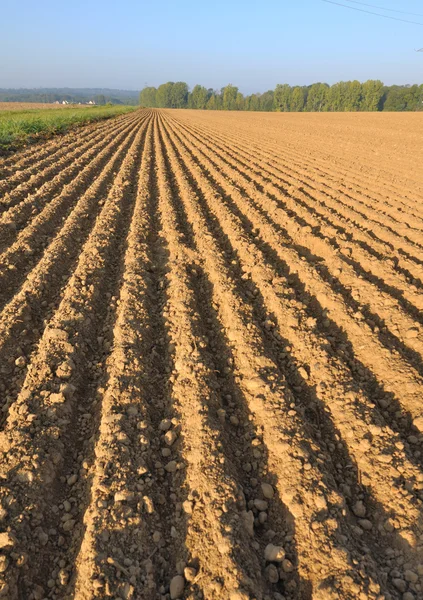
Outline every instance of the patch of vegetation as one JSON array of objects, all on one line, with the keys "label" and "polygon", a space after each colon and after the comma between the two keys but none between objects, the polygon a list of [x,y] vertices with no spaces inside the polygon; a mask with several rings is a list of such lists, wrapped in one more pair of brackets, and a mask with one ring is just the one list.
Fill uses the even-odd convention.
[{"label": "patch of vegetation", "polygon": [[11,150],[42,137],[48,137],[54,134],[63,133],[75,126],[110,118],[135,110],[134,106],[110,105],[100,106],[71,108],[64,108],[60,110],[39,109],[35,110],[29,109],[18,111],[6,111],[0,112],[0,151]]}]

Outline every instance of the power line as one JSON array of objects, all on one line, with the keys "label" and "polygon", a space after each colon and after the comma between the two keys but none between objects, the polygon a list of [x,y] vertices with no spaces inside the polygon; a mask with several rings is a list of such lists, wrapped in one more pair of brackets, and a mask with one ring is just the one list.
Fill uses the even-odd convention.
[{"label": "power line", "polygon": [[332,0],[321,0],[324,2],[339,6],[353,10],[373,15],[392,20],[399,21],[407,23],[420,25],[423,26],[423,23],[403,19],[370,11],[350,6],[336,2]]},{"label": "power line", "polygon": [[[393,9],[383,7],[371,4],[360,2],[356,0],[346,0],[349,2],[360,5],[374,8],[385,11],[392,12],[409,15],[418,16],[423,16],[423,14],[404,11]],[[385,15],[381,15],[379,16],[383,16]]]}]

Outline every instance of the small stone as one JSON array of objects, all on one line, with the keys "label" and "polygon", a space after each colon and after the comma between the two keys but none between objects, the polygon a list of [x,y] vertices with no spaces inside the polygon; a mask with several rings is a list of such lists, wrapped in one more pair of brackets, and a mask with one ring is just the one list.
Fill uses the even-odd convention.
[{"label": "small stone", "polygon": [[73,384],[69,383],[62,383],[60,387],[60,391],[64,394],[67,399],[71,399],[74,394],[76,390],[76,388]]},{"label": "small stone", "polygon": [[268,544],[265,549],[264,555],[267,562],[282,562],[285,557],[285,551],[281,546],[277,546],[272,544]]},{"label": "small stone", "polygon": [[392,581],[395,588],[402,593],[406,591],[407,587],[407,586],[406,582],[402,579],[398,578],[394,578]]},{"label": "small stone", "polygon": [[242,514],[242,516],[245,528],[250,536],[253,537],[254,535],[254,515],[252,511],[245,512],[245,510]]},{"label": "small stone", "polygon": [[153,534],[153,540],[156,544],[157,543],[160,541],[161,537],[161,532],[157,531],[156,530]]},{"label": "small stone", "polygon": [[129,502],[134,499],[134,493],[128,490],[120,490],[114,494],[114,501],[118,503],[119,502]]},{"label": "small stone", "polygon": [[411,328],[405,333],[405,337],[408,339],[414,339],[418,337],[419,330],[416,328]]},{"label": "small stone", "polygon": [[20,356],[15,360],[15,364],[18,368],[22,368],[26,366],[26,362],[27,362],[25,357],[24,356]]},{"label": "small stone", "polygon": [[60,585],[65,586],[68,584],[69,580],[69,573],[64,569],[62,569],[59,571],[58,578]]},{"label": "small stone", "polygon": [[357,517],[364,517],[366,514],[366,508],[361,500],[360,500],[356,502],[352,509],[354,513]]},{"label": "small stone", "polygon": [[419,578],[417,574],[414,572],[410,570],[406,570],[404,574],[405,580],[408,582],[413,583],[417,583]]},{"label": "small stone", "polygon": [[279,580],[279,575],[278,570],[276,566],[272,564],[270,564],[266,567],[265,572],[265,574],[268,581],[273,584],[277,583]]},{"label": "small stone", "polygon": [[159,426],[159,430],[162,431],[166,431],[171,428],[172,423],[170,419],[165,419],[163,420],[162,420]]},{"label": "small stone", "polygon": [[186,567],[184,570],[184,576],[186,581],[191,582],[196,578],[197,574],[197,572],[195,568],[191,567]]},{"label": "small stone", "polygon": [[384,524],[384,529],[389,533],[393,532],[395,528],[393,522],[391,521],[393,520],[387,519]]},{"label": "small stone", "polygon": [[183,509],[186,514],[192,514],[193,509],[193,505],[191,501],[185,500],[182,505]]},{"label": "small stone", "polygon": [[72,530],[75,524],[75,520],[71,519],[70,519],[66,521],[65,521],[62,526],[64,531],[68,532]]},{"label": "small stone", "polygon": [[78,476],[76,474],[72,474],[67,480],[67,484],[70,485],[70,486],[75,484],[78,479]]},{"label": "small stone", "polygon": [[294,566],[290,560],[286,559],[285,558],[282,562],[282,568],[285,573],[289,573],[293,571],[294,570]]},{"label": "small stone", "polygon": [[272,499],[274,496],[274,491],[273,486],[267,483],[262,483],[261,486],[262,492],[265,498],[268,499]]},{"label": "small stone", "polygon": [[258,517],[259,521],[260,524],[262,525],[266,522],[268,518],[268,514],[267,513],[263,511],[264,512],[260,512]]},{"label": "small stone", "polygon": [[5,573],[9,565],[9,561],[7,557],[4,555],[0,555],[0,573]]},{"label": "small stone", "polygon": [[175,431],[173,430],[171,431],[167,431],[164,436],[165,443],[170,446],[173,445],[173,444],[177,438],[177,435]]},{"label": "small stone", "polygon": [[171,600],[175,600],[181,597],[183,593],[185,584],[184,578],[180,575],[174,576],[170,583],[170,594]]},{"label": "small stone", "polygon": [[218,415],[218,417],[221,423],[224,423],[226,418],[226,410],[224,409],[218,409],[217,413]]},{"label": "small stone", "polygon": [[361,528],[367,531],[369,531],[371,530],[373,526],[372,522],[367,519],[359,519],[358,522]]},{"label": "small stone", "polygon": [[166,464],[165,469],[168,473],[172,473],[176,472],[177,468],[177,464],[176,461],[172,460]]},{"label": "small stone", "polygon": [[129,600],[133,597],[134,587],[127,582],[124,582],[119,588],[119,595],[122,600]]},{"label": "small stone", "polygon": [[38,536],[38,540],[39,539],[41,545],[44,546],[47,544],[49,538],[47,534],[43,531],[41,531]]},{"label": "small stone", "polygon": [[73,365],[72,361],[69,360],[62,363],[58,366],[56,370],[56,374],[59,378],[64,379],[68,379],[71,377],[73,369]]},{"label": "small stone", "polygon": [[410,592],[405,592],[402,597],[402,600],[415,600],[415,595]]},{"label": "small stone", "polygon": [[0,547],[1,549],[6,548],[10,548],[14,546],[15,544],[15,540],[13,536],[10,533],[6,532],[1,532],[0,535]]},{"label": "small stone", "polygon": [[254,501],[254,505],[257,510],[262,511],[266,511],[268,508],[268,502],[264,500],[259,499],[255,499]]},{"label": "small stone", "polygon": [[298,370],[299,375],[305,380],[307,380],[309,379],[309,375],[307,371],[304,367],[299,367]]},{"label": "small stone", "polygon": [[66,399],[64,393],[62,392],[58,392],[60,393],[54,393],[50,394],[49,399],[51,403],[56,404],[61,404],[65,403]]}]

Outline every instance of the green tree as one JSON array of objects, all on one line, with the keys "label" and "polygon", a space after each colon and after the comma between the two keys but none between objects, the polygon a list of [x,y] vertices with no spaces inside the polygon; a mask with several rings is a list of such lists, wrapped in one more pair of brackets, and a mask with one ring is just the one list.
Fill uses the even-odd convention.
[{"label": "green tree", "polygon": [[423,99],[422,94],[422,86],[415,85],[411,86],[390,86],[387,90],[383,107],[383,111],[413,111],[422,109],[422,103]]},{"label": "green tree", "polygon": [[352,81],[346,82],[345,87],[345,91],[344,110],[352,112],[360,110],[362,105],[362,86],[360,82],[356,80]]},{"label": "green tree", "polygon": [[156,97],[156,103],[157,107],[162,108],[172,108],[172,90],[174,83],[172,82],[167,82],[167,83],[160,85],[157,90]]},{"label": "green tree", "polygon": [[263,111],[269,112],[273,110],[274,93],[273,90],[269,90],[261,95],[259,101],[259,109]]},{"label": "green tree", "polygon": [[186,108],[188,103],[188,85],[184,82],[175,82],[172,87],[170,96],[171,98],[171,107],[176,108]]},{"label": "green tree", "polygon": [[362,84],[362,97],[361,110],[366,111],[376,111],[381,110],[382,106],[381,107],[384,94],[384,87],[383,83],[379,80],[368,80]]},{"label": "green tree", "polygon": [[348,82],[341,81],[331,86],[329,89],[327,98],[328,102],[328,111],[342,111],[349,110],[348,107],[350,101],[349,96],[349,90],[350,86]]},{"label": "green tree", "polygon": [[237,106],[237,102],[238,88],[231,84],[226,85],[221,91],[222,95],[223,109],[226,110],[236,110]]},{"label": "green tree", "polygon": [[287,84],[277,84],[274,93],[274,109],[277,111],[289,111],[291,104],[292,88]]},{"label": "green tree", "polygon": [[154,87],[145,87],[140,93],[140,105],[146,107],[155,107],[156,105],[156,99],[157,89]]},{"label": "green tree", "polygon": [[328,84],[320,83],[316,83],[311,85],[308,92],[306,108],[307,111],[313,111],[320,112],[326,109],[327,103],[327,96],[329,88]]},{"label": "green tree", "polygon": [[190,95],[190,107],[197,109],[205,109],[209,96],[209,94],[206,88],[200,85],[196,85],[193,89]]},{"label": "green tree", "polygon": [[245,101],[244,97],[242,93],[238,92],[236,98],[236,110],[240,111],[245,110]]},{"label": "green tree", "polygon": [[[104,95],[102,94],[96,94],[93,99],[96,105],[105,105],[106,103],[106,99]],[[72,100],[67,100],[70,101]]]},{"label": "green tree", "polygon": [[221,110],[222,108],[222,99],[220,94],[215,92],[213,92],[210,96],[210,97],[207,103],[206,108],[209,110]]},{"label": "green tree", "polygon": [[299,112],[303,110],[305,106],[306,102],[306,90],[301,87],[297,86],[292,89],[290,104],[290,110],[295,112]]},{"label": "green tree", "polygon": [[245,109],[249,111],[259,111],[260,109],[260,95],[258,94],[250,94],[252,95],[246,97],[245,102]]}]

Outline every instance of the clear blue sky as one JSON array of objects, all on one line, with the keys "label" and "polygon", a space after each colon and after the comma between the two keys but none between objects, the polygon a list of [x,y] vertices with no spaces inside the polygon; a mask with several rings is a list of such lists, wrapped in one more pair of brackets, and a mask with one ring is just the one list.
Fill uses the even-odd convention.
[{"label": "clear blue sky", "polygon": [[[211,0],[157,0],[150,2],[139,0],[7,0],[2,6],[2,30],[0,38],[0,87],[107,87],[140,90],[145,84],[156,85],[168,81],[185,80],[191,87],[197,83],[217,89],[228,83],[236,84],[244,94],[273,88],[276,83],[307,84],[317,81],[332,83],[340,80],[378,78],[388,84],[423,83],[423,53],[415,53],[414,48],[423,48],[423,26],[397,22],[314,0]],[[419,0],[361,0],[371,4],[423,14],[423,2]],[[423,18],[397,14],[396,17],[423,22]]]}]

